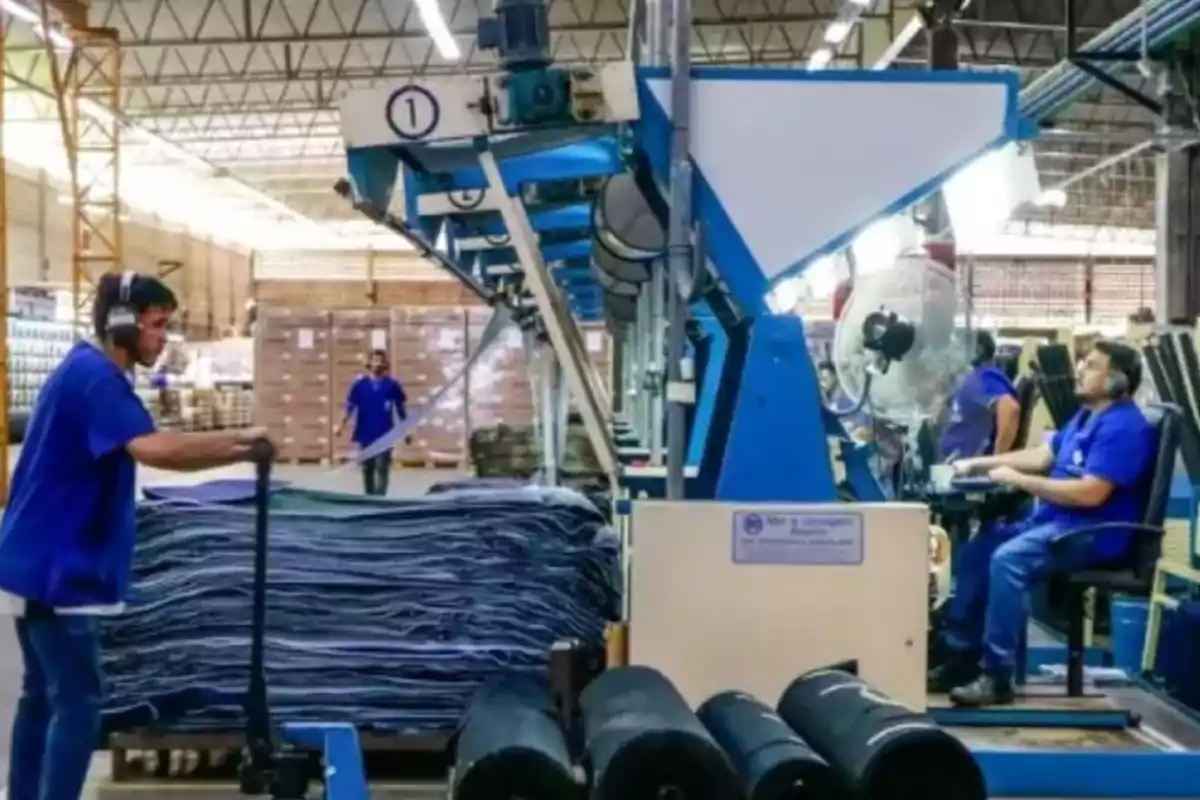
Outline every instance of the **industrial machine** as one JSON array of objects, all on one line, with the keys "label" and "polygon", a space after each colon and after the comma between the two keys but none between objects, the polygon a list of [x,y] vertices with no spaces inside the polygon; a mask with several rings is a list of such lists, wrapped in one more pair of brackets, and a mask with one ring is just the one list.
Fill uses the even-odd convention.
[{"label": "industrial machine", "polygon": [[[499,69],[489,74],[399,81],[348,94],[339,107],[350,178],[340,189],[361,212],[406,237],[492,301],[511,306],[538,340],[548,371],[546,408],[562,413],[567,392],[617,493],[629,577],[627,606],[632,661],[663,669],[692,701],[730,685],[770,696],[801,669],[855,657],[870,680],[913,707],[923,707],[929,544],[926,507],[886,502],[864,451],[848,437],[836,413],[823,406],[802,318],[770,312],[770,289],[851,243],[871,222],[909,208],[978,156],[1033,132],[1017,112],[1018,78],[1010,74],[690,68],[686,44],[676,49],[673,69],[622,62],[595,68],[556,66],[550,57],[545,4],[539,0],[498,0],[495,18],[480,25],[480,45],[497,49]],[[934,398],[966,363],[954,333],[953,275],[917,254],[855,289],[836,338],[834,359],[849,391],[881,415],[908,422],[937,412]],[[1131,775],[1161,797],[1195,794],[1198,754],[1164,746],[1120,751],[1065,749],[1037,752],[971,740],[994,796],[1098,796],[1134,791]],[[330,775],[342,776],[362,765],[344,729],[285,730],[295,746],[324,745]],[[606,328],[617,346],[618,378],[608,390],[587,362],[585,327]],[[544,436],[551,467],[555,436]]]}]

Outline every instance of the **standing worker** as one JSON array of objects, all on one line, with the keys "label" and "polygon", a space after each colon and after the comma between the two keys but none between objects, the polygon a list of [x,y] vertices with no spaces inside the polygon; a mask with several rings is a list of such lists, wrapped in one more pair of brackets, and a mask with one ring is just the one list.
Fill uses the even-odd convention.
[{"label": "standing worker", "polygon": [[[389,374],[388,358],[385,349],[375,349],[369,356],[367,373],[358,377],[351,385],[347,395],[344,418],[335,429],[335,436],[340,436],[345,426],[353,419],[354,423],[353,442],[364,450],[393,431],[397,418],[401,423],[407,419],[405,394],[399,382]],[[365,494],[382,496],[387,494],[393,452],[389,449],[363,459],[362,466]]]},{"label": "standing worker", "polygon": [[941,437],[941,454],[943,459],[950,460],[1010,452],[1015,443],[1020,423],[1020,408],[1012,382],[995,361],[997,347],[995,340],[989,332],[980,330],[975,332],[975,344],[972,368],[959,383],[952,398],[950,419]]},{"label": "standing worker", "polygon": [[252,442],[265,435],[262,428],[203,433],[159,432],[132,385],[134,366],[152,367],[165,347],[168,323],[178,304],[171,290],[156,278],[127,273],[100,278],[93,307],[95,340],[77,343],[43,384],[14,473],[8,506],[0,529],[0,594],[12,602],[17,637],[24,664],[22,690],[13,725],[8,793],[10,800],[79,800],[100,731],[102,696],[98,617],[121,612],[129,585],[134,547],[136,464],[179,471],[201,470],[247,460]]}]

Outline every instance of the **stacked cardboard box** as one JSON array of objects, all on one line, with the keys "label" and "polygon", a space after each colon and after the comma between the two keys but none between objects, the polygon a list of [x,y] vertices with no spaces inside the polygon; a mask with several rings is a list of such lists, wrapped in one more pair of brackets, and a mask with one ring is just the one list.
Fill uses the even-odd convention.
[{"label": "stacked cardboard box", "polygon": [[[392,351],[391,314],[388,310],[373,309],[369,310],[333,311],[331,318],[331,372],[332,388],[330,417],[335,425],[344,415],[345,403],[350,386],[356,378],[363,374],[369,354],[375,349],[383,349],[394,359]],[[334,459],[345,460],[353,455],[355,447],[351,440],[351,432],[347,430],[339,437],[335,437],[332,444]],[[404,376],[398,378],[404,384]]]},{"label": "stacked cardboard box", "polygon": [[[510,325],[482,357],[476,361],[468,377],[468,394],[470,401],[468,416],[469,425],[472,430],[495,425],[523,426],[531,424],[534,417],[534,399],[530,380],[531,372],[527,362],[522,333],[514,326]],[[470,352],[474,353],[492,313],[488,308],[466,309]]]},{"label": "stacked cardboard box", "polygon": [[[391,311],[393,372],[406,390],[410,420],[419,418],[419,424],[409,431],[410,443],[396,451],[398,459],[406,463],[458,466],[466,461],[467,418],[466,385],[461,374],[465,364],[466,331],[464,310],[460,307],[411,307]],[[434,397],[453,380],[453,386],[439,397]]]},{"label": "stacked cardboard box", "polygon": [[331,381],[330,358],[331,318],[328,312],[275,308],[259,308],[255,354],[255,419],[257,424],[266,426],[278,449],[280,460],[299,462],[324,461],[330,459],[331,405]]}]

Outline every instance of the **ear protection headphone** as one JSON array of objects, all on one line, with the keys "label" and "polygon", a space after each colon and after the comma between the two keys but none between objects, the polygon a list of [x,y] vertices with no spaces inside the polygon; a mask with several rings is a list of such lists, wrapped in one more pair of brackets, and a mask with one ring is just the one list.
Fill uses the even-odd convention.
[{"label": "ear protection headphone", "polygon": [[975,347],[972,361],[972,365],[977,367],[995,358],[995,343],[990,334],[982,330],[976,332],[974,338]]},{"label": "ear protection headphone", "polygon": [[140,330],[137,313],[131,302],[132,287],[137,275],[132,271],[125,271],[121,277],[118,299],[108,311],[105,330],[115,345],[131,350],[136,348],[140,335]]},{"label": "ear protection headphone", "polygon": [[1128,393],[1130,386],[1129,376],[1121,369],[1113,367],[1110,363],[1107,390],[1109,397],[1115,399],[1123,396]]}]

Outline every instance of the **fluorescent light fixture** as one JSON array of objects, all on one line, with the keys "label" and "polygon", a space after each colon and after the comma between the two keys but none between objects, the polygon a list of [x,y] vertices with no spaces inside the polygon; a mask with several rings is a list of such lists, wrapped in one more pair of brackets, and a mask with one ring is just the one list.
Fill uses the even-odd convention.
[{"label": "fluorescent light fixture", "polygon": [[1067,204],[1068,198],[1066,191],[1060,188],[1052,188],[1046,190],[1034,200],[1034,204],[1039,207],[1061,209]]},{"label": "fluorescent light fixture", "polygon": [[976,159],[946,182],[943,187],[943,194],[956,240],[966,245],[980,237],[990,236],[1000,231],[1013,212],[1024,203],[1033,202],[1042,194],[1032,151],[1017,143],[1010,143],[1005,146],[993,149]]},{"label": "fluorescent light fixture", "polygon": [[824,34],[824,41],[828,44],[836,46],[841,44],[846,38],[852,29],[853,23],[849,20],[839,20],[830,24],[827,28]]},{"label": "fluorescent light fixture", "polygon": [[783,279],[771,290],[768,296],[768,305],[775,314],[790,313],[804,297],[805,287],[803,279],[798,277]]},{"label": "fluorescent light fixture", "polygon": [[873,0],[849,0],[850,5],[859,7],[863,9],[867,8],[872,4]]},{"label": "fluorescent light fixture", "polygon": [[826,68],[832,60],[833,56],[833,51],[828,48],[823,48],[813,53],[810,57],[807,65],[809,70],[821,70]]},{"label": "fluorescent light fixture", "polygon": [[461,57],[461,53],[456,41],[451,32],[437,0],[416,0],[417,7],[421,21],[442,58],[451,61],[458,61]]}]

